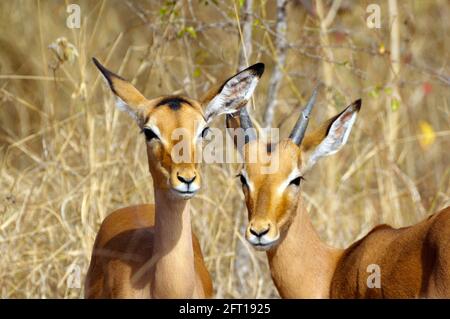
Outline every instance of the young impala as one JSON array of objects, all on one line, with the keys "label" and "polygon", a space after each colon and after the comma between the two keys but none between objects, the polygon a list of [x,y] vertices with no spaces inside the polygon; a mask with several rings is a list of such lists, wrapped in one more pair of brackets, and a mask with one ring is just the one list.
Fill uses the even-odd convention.
[{"label": "young impala", "polygon": [[[245,110],[242,108],[240,117],[227,116],[227,127],[240,126],[249,132],[247,143],[240,148],[246,162],[241,172],[240,177],[248,211],[249,223],[245,235],[249,243],[259,250],[266,250],[273,280],[281,296],[285,298],[395,298],[450,297],[450,206],[414,226],[397,229],[384,225],[380,225],[371,230],[367,235],[346,249],[336,249],[328,246],[321,241],[311,222],[300,195],[300,185],[304,174],[322,157],[336,153],[346,142],[361,105],[361,100],[355,101],[339,114],[324,123],[311,133],[305,136],[308,119],[316,97],[315,91],[289,137],[269,148],[273,159],[278,159],[280,164],[278,170],[271,174],[262,174],[263,165],[257,162],[249,163],[247,157],[267,147],[252,132],[252,124]],[[380,272],[380,286],[368,285],[368,278],[371,265],[376,265]]]},{"label": "young impala", "polygon": [[221,114],[227,114],[237,111],[248,102],[264,70],[264,65],[260,62],[240,72],[226,81],[217,89],[210,91],[207,97],[200,102],[183,96],[166,96],[147,100],[132,84],[108,70],[94,58],[94,62],[107,81],[112,91],[118,97],[118,107],[131,115],[145,135],[149,169],[152,176],[155,203],[122,208],[112,213],[104,220],[96,237],[85,285],[85,298],[199,298],[212,296],[212,285],[210,276],[205,266],[198,240],[191,231],[190,200],[200,189],[201,179],[196,161],[183,161],[175,160],[172,151],[179,139],[173,139],[173,133],[180,128],[185,132],[182,138],[186,142],[190,160],[196,158],[196,150],[204,135],[211,120]]}]

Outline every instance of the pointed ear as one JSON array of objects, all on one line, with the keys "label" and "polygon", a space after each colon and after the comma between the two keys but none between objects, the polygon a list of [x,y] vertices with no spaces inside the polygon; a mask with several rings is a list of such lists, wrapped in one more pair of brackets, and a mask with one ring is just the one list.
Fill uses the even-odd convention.
[{"label": "pointed ear", "polygon": [[203,101],[205,118],[208,123],[211,120],[215,117],[222,114],[229,114],[234,113],[244,106],[250,99],[264,70],[264,63],[257,63],[238,73],[227,80],[216,90],[211,91]]},{"label": "pointed ear", "polygon": [[147,100],[132,84],[118,75],[106,69],[94,56],[93,61],[97,68],[98,68],[109,85],[112,91],[116,96],[118,98],[117,102],[117,106],[121,111],[125,111],[131,115],[135,120],[139,122],[142,118],[143,114],[142,115],[143,110],[142,107]]},{"label": "pointed ear", "polygon": [[334,154],[340,150],[346,143],[350,134],[351,130],[361,106],[361,99],[358,99],[347,107],[339,114],[328,120],[311,133],[306,135],[302,144],[301,148],[305,164],[302,168],[302,172],[305,172],[315,165],[320,158]]}]

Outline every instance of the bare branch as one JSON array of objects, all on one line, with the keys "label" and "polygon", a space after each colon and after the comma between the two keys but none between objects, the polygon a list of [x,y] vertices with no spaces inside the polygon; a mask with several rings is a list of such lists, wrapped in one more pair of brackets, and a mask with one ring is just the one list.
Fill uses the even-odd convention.
[{"label": "bare branch", "polygon": [[328,29],[329,27],[332,23],[341,4],[342,0],[334,0],[330,9],[325,19],[321,22],[324,25],[324,29]]},{"label": "bare branch", "polygon": [[[249,58],[252,52],[252,33],[253,17],[252,13],[253,5],[253,0],[246,0],[244,6],[242,10],[242,17],[241,22],[242,23],[238,24],[240,33],[241,47],[239,54],[238,71],[242,70],[249,65]],[[243,120],[247,123],[252,123],[251,119],[247,110],[247,105],[240,110],[241,121]]]},{"label": "bare branch", "polygon": [[263,124],[265,127],[269,127],[273,121],[275,111],[277,94],[282,80],[282,73],[285,64],[287,43],[286,39],[287,21],[287,16],[286,12],[287,0],[277,0],[277,8],[276,31],[276,62],[270,79],[267,98],[267,102],[264,115]]},{"label": "bare branch", "polygon": [[242,30],[241,49],[239,53],[238,68],[240,70],[250,65],[248,60],[252,53],[252,33],[253,17],[252,12],[253,4],[253,0],[246,0],[242,11],[241,28]]},{"label": "bare branch", "polygon": [[[239,17],[237,13],[237,9],[235,4],[235,11],[238,22],[238,26],[241,45],[240,48],[238,60],[238,71],[239,71],[249,66],[249,59],[252,53],[252,37],[253,15],[253,0],[246,0],[241,13],[242,18],[239,22]],[[235,247],[238,258],[235,259],[232,265],[237,271],[238,277],[242,283],[244,278],[249,276],[250,269],[244,265],[249,263],[247,254],[246,253],[246,246],[241,243],[243,242],[238,242]],[[240,123],[241,127],[247,132],[249,140],[257,139],[253,132],[253,123],[247,109],[248,103],[239,112]],[[245,232],[245,223],[241,216],[238,222],[240,225],[240,231]],[[251,295],[257,295],[257,291],[254,289]]]},{"label": "bare branch", "polygon": [[[387,119],[389,130],[387,131],[389,140],[394,140],[398,137],[399,123],[399,112],[392,111],[392,105],[395,99],[399,104],[401,100],[399,85],[400,61],[400,26],[397,0],[389,0],[388,4],[389,12],[389,20],[391,28],[390,33],[390,53],[391,71],[389,75],[391,81],[394,83],[392,96],[388,98],[387,105],[388,112],[387,115]],[[394,143],[390,148],[390,159],[394,161],[397,146]]]}]

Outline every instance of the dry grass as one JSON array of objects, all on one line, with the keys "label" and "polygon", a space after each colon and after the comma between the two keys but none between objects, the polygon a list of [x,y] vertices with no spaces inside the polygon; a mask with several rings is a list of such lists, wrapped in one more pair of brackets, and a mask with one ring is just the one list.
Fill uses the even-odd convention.
[{"label": "dry grass", "polygon": [[[65,27],[66,9],[64,1],[1,1],[0,6],[0,226],[0,298],[55,298],[82,297],[82,290],[66,287],[69,266],[78,265],[85,276],[95,235],[101,221],[112,210],[127,205],[153,201],[142,136],[130,119],[114,108],[110,92],[106,90],[90,60],[95,55],[112,69],[118,70],[149,97],[177,91],[197,97],[225,74],[232,74],[237,67],[240,42],[233,2],[216,5],[214,1],[180,1],[172,11],[168,1],[79,1],[82,9],[82,28],[73,30]],[[345,246],[364,234],[376,223],[385,222],[398,226],[415,223],[450,202],[449,118],[450,50],[449,25],[450,7],[447,1],[399,1],[400,27],[398,74],[393,76],[390,47],[392,40],[387,3],[382,5],[382,29],[367,29],[365,9],[371,1],[342,1],[341,8],[330,25],[321,27],[319,18],[309,16],[298,0],[288,4],[288,49],[274,122],[286,135],[296,119],[301,104],[317,82],[326,80],[332,83],[319,99],[311,126],[336,112],[353,99],[363,97],[363,108],[348,144],[339,154],[322,161],[307,178],[304,191],[314,224],[324,240],[337,246]],[[194,201],[193,222],[214,280],[217,297],[277,297],[263,254],[255,252],[242,241],[242,228],[246,220],[242,193],[234,176],[236,167],[224,164],[203,166],[204,183],[202,192]],[[254,118],[261,120],[270,73],[276,61],[274,54],[274,1],[256,1],[254,9],[255,16],[252,61],[266,62],[267,70],[255,97]],[[47,47],[64,35],[80,54],[73,62],[55,63],[56,55]],[[321,1],[325,11],[330,7],[329,1]],[[221,118],[214,125],[224,126]]]}]

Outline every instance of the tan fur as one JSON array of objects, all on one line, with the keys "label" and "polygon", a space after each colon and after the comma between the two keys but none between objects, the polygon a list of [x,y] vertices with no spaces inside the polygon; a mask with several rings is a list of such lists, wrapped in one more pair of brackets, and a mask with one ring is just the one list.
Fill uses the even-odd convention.
[{"label": "tan fur", "polygon": [[116,77],[111,77],[112,84],[111,84],[114,88],[115,92],[117,92],[118,96],[126,103],[130,105],[140,105],[146,101],[145,97],[135,88],[126,81],[125,81],[120,78]]},{"label": "tan fur", "polygon": [[[305,153],[319,144],[325,138],[328,128],[337,117],[333,117],[305,138],[300,148],[289,139],[283,140],[272,150],[272,154],[281,163],[278,170],[272,174],[261,174],[261,163],[245,163],[244,169],[247,176],[249,186],[243,185],[249,219],[249,226],[246,232],[247,240],[253,233],[268,229],[266,237],[279,240],[267,252],[272,277],[281,297],[286,298],[430,298],[439,297],[450,298],[450,206],[414,226],[397,229],[384,225],[377,226],[371,232],[348,248],[343,250],[330,247],[323,243],[317,234],[303,205],[300,193],[301,187],[289,186],[282,191],[279,190],[293,170],[301,166]],[[367,279],[370,274],[367,270],[369,264],[378,264],[381,269],[381,288],[368,288]],[[246,158],[264,146],[258,140],[249,142],[245,147]],[[237,125],[229,120],[228,126]]]},{"label": "tan fur", "polygon": [[95,60],[96,64],[107,79],[114,93],[128,105],[122,106],[136,119],[140,128],[157,127],[159,131],[161,142],[154,139],[147,141],[147,149],[149,169],[152,176],[155,199],[155,205],[141,205],[120,209],[110,214],[103,222],[97,235],[85,284],[85,298],[198,298],[211,297],[213,292],[211,278],[205,266],[198,240],[191,230],[190,201],[173,195],[173,189],[183,183],[177,177],[188,179],[195,177],[193,184],[200,185],[201,181],[197,163],[190,161],[183,163],[175,163],[171,156],[172,148],[177,141],[173,141],[171,135],[176,128],[183,128],[187,137],[191,159],[195,159],[198,131],[205,123],[201,104],[186,97],[172,97],[186,101],[175,107],[161,102],[168,97],[162,97],[151,100],[146,99],[128,82],[106,69]]},{"label": "tan fur", "polygon": [[[127,298],[131,297],[142,298],[151,298],[152,275],[150,270],[143,274],[143,278],[135,284],[131,284],[131,279],[136,272],[144,268],[146,263],[151,259],[154,251],[155,221],[155,205],[140,205],[123,208],[113,212],[103,221],[95,242],[90,265],[86,278],[85,291],[85,298]],[[197,237],[192,232],[192,243],[194,255],[194,266],[196,274],[196,293],[195,297],[211,297],[213,293],[212,281],[203,261],[203,257]]]},{"label": "tan fur", "polygon": [[[346,249],[337,263],[331,286],[330,297],[336,298],[450,298],[450,206],[414,226],[397,229],[384,225],[377,226],[363,238]],[[371,264],[376,264],[380,266],[381,272],[381,288],[368,288],[366,282],[368,274],[366,267]]]}]

